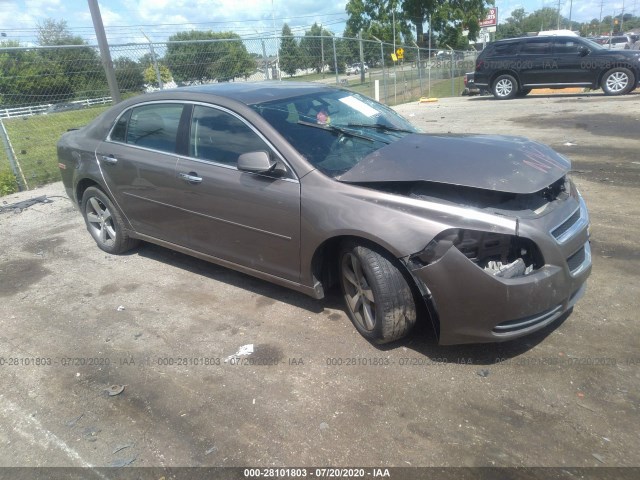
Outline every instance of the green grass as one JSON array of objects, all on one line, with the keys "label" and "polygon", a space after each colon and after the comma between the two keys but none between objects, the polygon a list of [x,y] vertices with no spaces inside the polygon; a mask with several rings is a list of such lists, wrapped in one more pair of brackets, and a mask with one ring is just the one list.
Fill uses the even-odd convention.
[{"label": "green grass", "polygon": [[[17,160],[25,176],[29,189],[59,180],[60,176],[58,167],[56,145],[61,135],[69,129],[84,126],[110,106],[100,106],[87,109],[43,115],[37,115],[3,120]],[[0,170],[5,170],[9,164],[3,148],[0,160]]]}]

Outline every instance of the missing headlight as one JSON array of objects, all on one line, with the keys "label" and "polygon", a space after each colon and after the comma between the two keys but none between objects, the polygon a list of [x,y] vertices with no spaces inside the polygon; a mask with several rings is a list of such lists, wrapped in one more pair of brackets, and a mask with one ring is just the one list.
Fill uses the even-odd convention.
[{"label": "missing headlight", "polygon": [[544,265],[544,260],[537,246],[531,240],[513,235],[490,232],[462,229],[449,229],[442,232],[431,241],[424,250],[410,257],[410,261],[417,266],[424,266],[439,260],[451,247],[455,247],[470,260],[489,274],[506,278],[510,278],[527,275]]}]

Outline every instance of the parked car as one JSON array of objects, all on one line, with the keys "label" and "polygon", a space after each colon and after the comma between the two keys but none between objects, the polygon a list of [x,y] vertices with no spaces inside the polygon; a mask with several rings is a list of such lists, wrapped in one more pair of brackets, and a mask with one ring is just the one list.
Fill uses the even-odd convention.
[{"label": "parked car", "polygon": [[466,54],[462,51],[441,50],[436,53],[435,58],[438,60],[463,60]]},{"label": "parked car", "polygon": [[627,34],[623,35],[600,37],[595,41],[607,49],[617,50],[630,49],[633,45],[639,38],[639,36],[634,34]]},{"label": "parked car", "polygon": [[42,114],[45,115],[49,114],[82,109],[86,106],[80,102],[69,102],[67,103],[59,103],[50,105]]},{"label": "parked car", "polygon": [[471,96],[483,94],[483,95],[489,92],[485,89],[481,89],[475,84],[474,77],[474,72],[467,72],[463,78],[465,87],[462,92],[462,96]]},{"label": "parked car", "polygon": [[412,329],[421,311],[431,320],[441,344],[510,340],[536,331],[564,315],[583,294],[591,266],[587,211],[584,201],[568,176],[571,161],[546,146],[520,137],[470,135],[425,135],[391,109],[360,94],[322,84],[286,82],[237,83],[196,86],[147,94],[118,103],[82,129],[65,133],[57,144],[59,163],[66,192],[82,213],[88,230],[102,251],[120,255],[144,240],[204,259],[304,293],[319,299],[335,284],[340,285],[347,312],[356,329],[368,340],[381,343],[400,339]]},{"label": "parked car", "polygon": [[[354,74],[360,74],[361,68],[361,64],[359,63],[355,63],[347,67],[346,71],[347,75]],[[364,64],[364,72],[367,73],[369,68],[367,64],[365,62]]]},{"label": "parked car", "polygon": [[501,40],[487,45],[477,58],[475,72],[475,85],[490,89],[497,99],[510,99],[520,95],[525,95],[535,88],[566,88],[580,86],[595,89],[600,88],[608,95],[617,95],[629,93],[636,88],[640,77],[640,55],[637,51],[619,50],[610,50],[590,40],[573,36],[539,36]]}]

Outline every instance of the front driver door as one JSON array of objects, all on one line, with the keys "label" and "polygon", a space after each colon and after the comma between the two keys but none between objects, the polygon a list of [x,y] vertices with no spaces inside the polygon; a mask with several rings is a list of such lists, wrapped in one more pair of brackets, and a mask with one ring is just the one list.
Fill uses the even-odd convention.
[{"label": "front driver door", "polygon": [[[182,186],[181,193],[176,200],[188,219],[186,228],[190,248],[247,267],[293,281],[298,281],[300,272],[299,254],[300,244],[300,184],[295,176],[265,139],[234,113],[225,109],[195,105],[191,119],[189,155],[179,159],[176,171]],[[239,171],[236,167],[239,154],[265,150],[278,164],[278,169],[272,173],[262,174]]]}]

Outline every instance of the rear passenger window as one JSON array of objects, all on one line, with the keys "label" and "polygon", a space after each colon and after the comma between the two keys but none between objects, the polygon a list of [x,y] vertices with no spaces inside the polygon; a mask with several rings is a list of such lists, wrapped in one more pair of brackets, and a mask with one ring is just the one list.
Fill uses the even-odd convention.
[{"label": "rear passenger window", "polygon": [[523,54],[550,54],[552,45],[549,39],[541,39],[530,39],[523,43],[520,53]]},{"label": "rear passenger window", "polygon": [[180,104],[151,104],[132,109],[131,116],[128,125],[126,136],[126,143],[138,146],[171,153],[176,153],[177,133],[183,106]]},{"label": "rear passenger window", "polygon": [[269,148],[261,138],[243,122],[236,117],[226,112],[212,108],[200,106],[195,106],[192,117],[190,143],[190,156],[196,158],[232,166],[236,166],[239,155],[243,153],[258,151],[270,152]]}]

